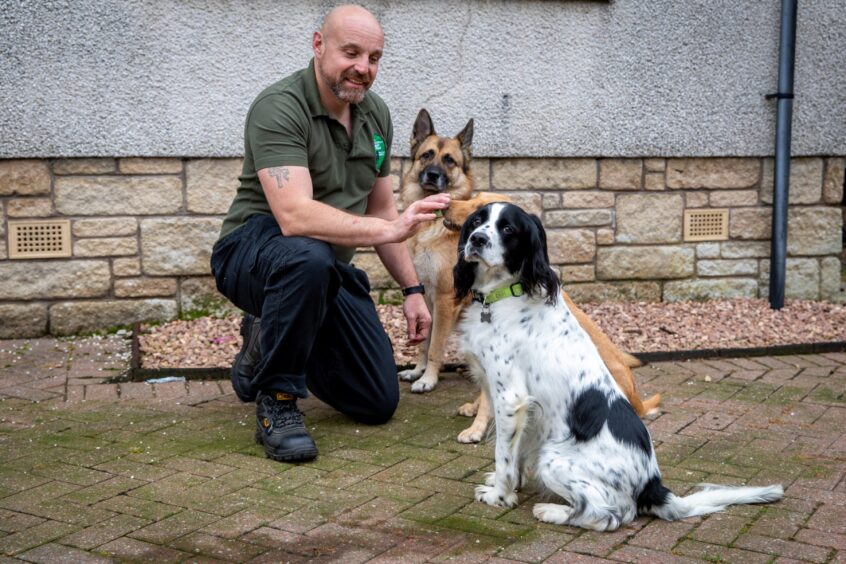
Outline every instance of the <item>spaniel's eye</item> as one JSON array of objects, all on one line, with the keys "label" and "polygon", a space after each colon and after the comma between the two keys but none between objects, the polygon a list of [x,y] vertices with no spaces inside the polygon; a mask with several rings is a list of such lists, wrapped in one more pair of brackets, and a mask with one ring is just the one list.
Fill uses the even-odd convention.
[{"label": "spaniel's eye", "polygon": [[447,154],[448,155],[444,155],[443,159],[442,159],[444,163],[450,166],[455,165],[455,161],[451,156]]},{"label": "spaniel's eye", "polygon": [[434,156],[434,152],[433,150],[429,150],[427,151],[421,155],[420,159],[423,160],[429,160]]},{"label": "spaniel's eye", "polygon": [[515,229],[511,226],[507,225],[503,227],[502,232],[505,235],[511,235],[515,233]]},{"label": "spaniel's eye", "polygon": [[481,216],[477,216],[473,219],[472,224],[473,227],[477,227],[482,224],[482,220]]}]

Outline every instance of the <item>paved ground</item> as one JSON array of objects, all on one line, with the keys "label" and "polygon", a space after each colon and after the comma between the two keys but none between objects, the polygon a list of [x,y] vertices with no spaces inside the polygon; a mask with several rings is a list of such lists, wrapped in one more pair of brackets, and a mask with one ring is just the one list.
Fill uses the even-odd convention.
[{"label": "paved ground", "polygon": [[455,415],[457,404],[472,398],[472,386],[459,376],[450,373],[434,393],[422,397],[405,393],[395,420],[382,427],[360,427],[313,400],[302,403],[321,453],[317,462],[296,466],[270,462],[253,442],[254,411],[236,400],[227,382],[106,384],[102,380],[126,366],[125,340],[64,340],[0,341],[0,556],[0,561],[75,562],[115,560],[413,562],[427,561],[564,562],[619,561],[846,562],[846,353],[652,364],[635,371],[643,393],[663,392],[665,412],[648,422],[667,484],[679,494],[700,482],[784,484],[787,498],[775,505],[735,507],[724,513],[672,523],[643,518],[614,533],[597,533],[537,523],[530,515],[535,496],[522,492],[520,505],[512,510],[495,509],[473,501],[473,488],[492,467],[492,445],[460,445],[453,439],[468,421]]}]

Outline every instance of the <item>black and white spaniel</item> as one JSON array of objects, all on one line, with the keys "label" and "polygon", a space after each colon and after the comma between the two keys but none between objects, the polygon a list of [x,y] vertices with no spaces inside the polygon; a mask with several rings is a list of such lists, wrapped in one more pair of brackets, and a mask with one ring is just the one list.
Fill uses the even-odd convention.
[{"label": "black and white spaniel", "polygon": [[538,218],[509,203],[492,203],[480,209],[467,219],[460,234],[458,262],[453,271],[457,298],[473,295],[473,304],[466,309],[460,326],[461,343],[476,373],[482,375],[493,406],[496,425],[495,472],[488,475],[487,484],[476,487],[476,499],[491,505],[511,507],[517,502],[517,488],[524,480],[533,479],[541,492],[556,494],[569,504],[537,503],[532,512],[541,521],[609,531],[633,520],[639,511],[672,520],[719,511],[732,504],[773,502],[784,496],[781,485],[762,487],[732,487],[705,485],[702,491],[680,498],[664,487],[649,433],[604,365],[594,345],[559,296],[557,276],[549,265],[545,232]]}]

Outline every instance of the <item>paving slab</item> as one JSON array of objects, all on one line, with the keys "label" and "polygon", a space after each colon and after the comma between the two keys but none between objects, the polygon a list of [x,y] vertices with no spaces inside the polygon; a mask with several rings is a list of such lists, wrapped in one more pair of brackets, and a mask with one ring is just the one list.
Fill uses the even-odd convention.
[{"label": "paving slab", "polygon": [[846,353],[655,362],[634,371],[642,396],[663,393],[662,411],[647,420],[667,485],[683,495],[701,482],[760,485],[779,481],[786,486],[786,499],[773,505],[733,507],[722,513],[670,523],[645,516],[611,534],[538,523],[530,512],[538,496],[526,490],[514,509],[491,508],[473,500],[474,488],[493,467],[493,444],[463,445],[454,438],[470,421],[456,414],[459,405],[474,398],[474,386],[460,374],[446,373],[433,393],[413,396],[406,385],[394,420],[373,428],[351,422],[314,398],[299,402],[321,452],[316,462],[296,465],[271,462],[253,441],[254,406],[238,402],[227,381],[109,383],[109,377],[129,367],[128,341],[117,337],[0,341],[0,560],[7,561],[56,562],[148,561],[486,562],[846,562]]}]

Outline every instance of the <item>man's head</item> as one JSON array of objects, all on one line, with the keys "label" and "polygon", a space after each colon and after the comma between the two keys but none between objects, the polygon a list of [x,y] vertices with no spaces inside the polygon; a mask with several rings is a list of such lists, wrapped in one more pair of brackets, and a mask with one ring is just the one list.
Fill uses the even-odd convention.
[{"label": "man's head", "polygon": [[384,35],[379,23],[371,13],[362,7],[351,5],[345,5],[334,8],[326,15],[320,30],[313,34],[313,45],[318,83],[330,91],[339,102],[356,104],[362,101],[366,92],[375,80],[384,46]]}]

